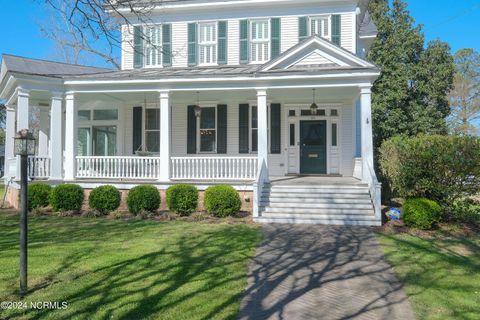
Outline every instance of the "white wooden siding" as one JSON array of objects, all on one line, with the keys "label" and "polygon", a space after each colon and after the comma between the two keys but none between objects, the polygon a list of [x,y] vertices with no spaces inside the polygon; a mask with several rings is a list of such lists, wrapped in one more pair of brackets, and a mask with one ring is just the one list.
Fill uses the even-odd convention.
[{"label": "white wooden siding", "polygon": [[[188,67],[188,42],[187,33],[188,23],[194,21],[212,21],[223,19],[227,19],[228,23],[228,65],[239,65],[239,22],[241,19],[279,17],[281,18],[281,52],[284,52],[298,43],[298,18],[301,16],[312,16],[320,14],[341,14],[341,46],[355,54],[356,39],[355,30],[356,18],[354,9],[349,7],[339,7],[333,8],[318,6],[313,7],[309,7],[295,8],[298,13],[291,15],[291,9],[272,8],[269,13],[264,10],[259,10],[255,11],[249,10],[224,13],[219,12],[217,15],[209,14],[199,14],[196,16],[189,15],[156,17],[152,18],[153,22],[172,23],[172,49],[173,59],[172,63],[173,67]],[[122,69],[133,69],[133,27],[122,26]]]},{"label": "white wooden siding", "polygon": [[295,64],[296,65],[318,65],[331,64],[335,63],[333,62],[316,52],[312,52],[311,54],[306,57],[302,60]]}]

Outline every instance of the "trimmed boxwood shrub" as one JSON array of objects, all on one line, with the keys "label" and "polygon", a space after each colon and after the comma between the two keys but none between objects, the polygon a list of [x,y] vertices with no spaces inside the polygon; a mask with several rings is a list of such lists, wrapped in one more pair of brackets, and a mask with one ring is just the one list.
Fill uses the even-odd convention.
[{"label": "trimmed boxwood shrub", "polygon": [[92,190],[89,196],[89,207],[98,211],[103,214],[107,214],[112,211],[116,210],[120,206],[121,198],[121,194],[119,190],[115,187],[110,185],[103,185],[105,186],[100,186]]},{"label": "trimmed boxwood shrub", "polygon": [[191,185],[182,184],[178,184],[169,187],[166,192],[166,199],[168,207],[170,210],[181,215],[189,215],[195,211],[197,207],[198,203],[198,191],[196,187]]},{"label": "trimmed boxwood shrub", "polygon": [[159,191],[155,186],[149,185],[141,185],[133,188],[129,191],[127,199],[127,204],[128,208],[131,213],[136,214],[140,213],[141,211],[154,212],[160,207],[161,200]]},{"label": "trimmed boxwood shrub", "polygon": [[79,185],[73,184],[61,184],[52,189],[49,199],[51,205],[54,211],[60,212],[69,211],[80,211],[84,200],[84,191]]},{"label": "trimmed boxwood shrub", "polygon": [[29,184],[28,189],[28,204],[29,210],[45,207],[49,206],[49,198],[52,188],[50,185],[43,183],[32,183],[34,184]]},{"label": "trimmed boxwood shrub", "polygon": [[432,229],[433,226],[440,221],[442,210],[441,206],[435,201],[424,198],[414,198],[406,200],[403,206],[403,219],[406,225],[410,227],[413,227],[425,230]]},{"label": "trimmed boxwood shrub", "polygon": [[204,204],[205,208],[209,213],[214,215],[218,217],[224,217],[233,215],[239,212],[241,208],[242,203],[240,197],[238,193],[232,186],[224,185],[219,185],[217,186],[212,186],[207,188],[205,192],[204,199]]}]

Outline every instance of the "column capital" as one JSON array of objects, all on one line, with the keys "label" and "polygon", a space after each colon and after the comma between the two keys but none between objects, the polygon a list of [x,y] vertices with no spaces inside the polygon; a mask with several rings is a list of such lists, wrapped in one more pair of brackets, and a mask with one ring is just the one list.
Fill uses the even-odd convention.
[{"label": "column capital", "polygon": [[51,94],[51,99],[54,100],[62,100],[64,97],[64,92],[56,91],[52,91]]},{"label": "column capital", "polygon": [[370,85],[366,85],[364,86],[360,86],[360,93],[363,94],[371,94],[371,90],[372,86]]},{"label": "column capital", "polygon": [[162,90],[158,91],[160,98],[161,99],[165,99],[169,98],[170,92],[169,90]]},{"label": "column capital", "polygon": [[267,96],[267,88],[256,88],[257,93],[257,97]]},{"label": "column capital", "polygon": [[75,92],[67,92],[65,96],[65,99],[68,100],[74,100],[75,98]]},{"label": "column capital", "polygon": [[20,97],[24,97],[28,98],[29,96],[30,90],[19,87],[17,89],[17,96]]}]

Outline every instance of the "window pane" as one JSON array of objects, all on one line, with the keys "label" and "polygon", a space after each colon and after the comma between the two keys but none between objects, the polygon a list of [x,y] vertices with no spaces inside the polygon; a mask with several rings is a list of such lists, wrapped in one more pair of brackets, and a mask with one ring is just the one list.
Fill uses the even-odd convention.
[{"label": "window pane", "polygon": [[338,116],[338,110],[336,109],[332,109],[330,115],[333,116]]},{"label": "window pane", "polygon": [[117,120],[118,118],[118,110],[114,109],[110,109],[112,110],[94,110],[93,113],[94,111],[93,119],[96,120]]},{"label": "window pane", "polygon": [[338,124],[334,123],[332,125],[332,146],[337,146],[337,125]]},{"label": "window pane", "polygon": [[78,131],[77,150],[77,154],[80,156],[87,156],[91,155],[90,152],[91,149],[90,146],[91,141],[90,128],[79,128]]},{"label": "window pane", "polygon": [[200,130],[200,151],[203,152],[214,152],[215,150],[216,139],[215,130]]},{"label": "window pane", "polygon": [[78,113],[78,120],[84,121],[86,120],[90,120],[91,115],[89,114],[91,114],[90,110],[79,110]]},{"label": "window pane", "polygon": [[253,129],[252,132],[252,150],[253,152],[257,152],[258,150],[258,131],[257,129]]},{"label": "window pane", "polygon": [[254,128],[258,128],[258,115],[257,108],[256,106],[252,106],[252,120],[251,127]]},{"label": "window pane", "polygon": [[290,146],[295,146],[295,124],[290,124]]},{"label": "window pane", "polygon": [[160,138],[160,132],[158,131],[148,131],[150,132],[146,132],[146,151],[151,152],[158,153],[160,149],[159,150]]},{"label": "window pane", "polygon": [[145,129],[148,130],[159,130],[160,128],[160,110],[158,109],[146,109],[146,116]]},{"label": "window pane", "polygon": [[207,108],[202,108],[200,120],[200,128],[203,129],[214,129],[216,128],[215,119],[215,109],[214,107],[211,107]]},{"label": "window pane", "polygon": [[296,114],[295,110],[289,110],[289,116],[295,116]]},{"label": "window pane", "polygon": [[116,127],[112,126],[104,127],[93,127],[94,156],[112,156],[116,154]]}]

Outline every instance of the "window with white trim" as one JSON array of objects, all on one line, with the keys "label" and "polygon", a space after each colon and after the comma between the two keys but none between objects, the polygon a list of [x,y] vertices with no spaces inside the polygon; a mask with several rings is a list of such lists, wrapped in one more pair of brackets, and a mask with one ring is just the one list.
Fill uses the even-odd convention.
[{"label": "window with white trim", "polygon": [[269,59],[270,51],[269,20],[255,20],[250,22],[250,33],[251,37],[250,42],[250,61],[254,63],[258,63],[267,62]]},{"label": "window with white trim", "polygon": [[320,16],[312,17],[310,19],[310,35],[314,35],[315,34],[319,36],[320,37],[330,40],[331,38],[331,25],[330,18],[329,14],[324,16]]},{"label": "window with white trim", "polygon": [[251,121],[250,125],[251,135],[251,146],[250,150],[253,152],[258,152],[258,113],[257,108],[256,106],[252,106],[250,111],[251,113]]},{"label": "window with white trim", "polygon": [[145,111],[145,151],[153,153],[160,153],[160,110],[157,108],[146,108]]},{"label": "window with white trim", "polygon": [[199,61],[200,65],[210,65],[218,63],[217,62],[217,25],[215,21],[210,23],[203,23],[199,24]]},{"label": "window with white trim", "polygon": [[217,124],[216,117],[216,107],[202,107],[199,122],[199,148],[200,152],[212,153],[216,152],[216,128]]},{"label": "window with white trim", "polygon": [[158,25],[151,27],[144,27],[145,41],[144,52],[145,66],[160,66],[161,64],[162,53],[161,46],[162,42],[161,41],[161,37],[162,29],[160,25]]}]

